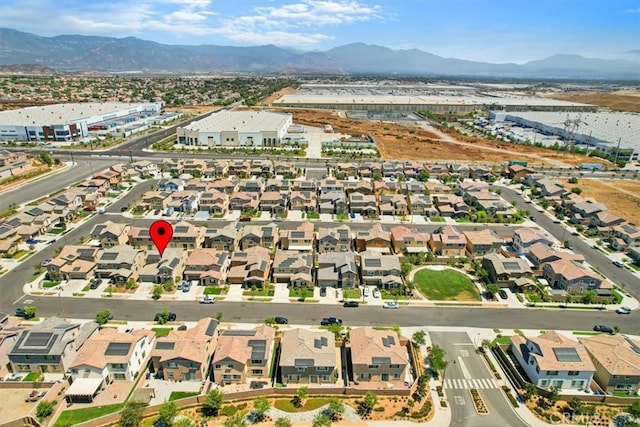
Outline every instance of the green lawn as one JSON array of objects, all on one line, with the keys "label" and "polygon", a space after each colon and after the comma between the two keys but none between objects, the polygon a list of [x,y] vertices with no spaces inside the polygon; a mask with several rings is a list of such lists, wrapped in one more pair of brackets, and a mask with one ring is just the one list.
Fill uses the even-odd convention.
[{"label": "green lawn", "polygon": [[314,410],[319,408],[329,403],[329,398],[307,398],[304,405],[299,408],[295,407],[291,402],[291,399],[277,399],[272,406],[283,411],[292,413],[297,412],[304,412]]},{"label": "green lawn", "polygon": [[314,294],[312,289],[301,288],[299,289],[290,289],[289,294],[290,297],[297,297],[299,298],[306,297],[308,298],[313,297]]},{"label": "green lawn", "polygon": [[306,214],[306,215],[308,219],[318,219],[320,218],[320,214],[318,213],[310,212]]},{"label": "green lawn", "polygon": [[432,300],[447,300],[470,301],[481,301],[481,297],[477,288],[469,278],[463,274],[454,270],[448,269],[440,271],[424,269],[417,272],[414,277],[414,282],[424,296]]},{"label": "green lawn", "polygon": [[511,336],[503,336],[499,338],[495,338],[492,342],[492,344],[506,345],[511,343]]},{"label": "green lawn", "polygon": [[44,377],[43,374],[35,372],[31,372],[24,377],[23,381],[29,382],[33,382],[42,381]]},{"label": "green lawn", "polygon": [[205,287],[204,294],[205,295],[219,295],[222,293],[223,289],[224,288],[214,287]]},{"label": "green lawn", "polygon": [[59,285],[61,283],[57,281],[44,281],[42,285],[45,288],[51,288]]},{"label": "green lawn", "polygon": [[573,331],[572,334],[575,335],[584,336],[588,336],[599,335],[600,333],[601,332],[589,331]]},{"label": "green lawn", "polygon": [[66,229],[58,228],[54,228],[48,231],[49,234],[53,234],[55,235],[63,233],[65,230]]},{"label": "green lawn", "polygon": [[441,217],[433,217],[429,219],[431,220],[429,221],[436,222],[446,222],[445,218]]},{"label": "green lawn", "polygon": [[106,415],[120,411],[124,406],[124,404],[116,404],[112,405],[109,405],[86,408],[71,410],[67,410],[62,412],[53,427],[58,427],[71,426]]},{"label": "green lawn", "polygon": [[348,214],[336,214],[336,220],[341,221],[343,221],[348,220],[349,216]]},{"label": "green lawn", "polygon": [[172,391],[169,397],[169,401],[177,400],[186,398],[194,396],[196,396],[200,393],[196,392],[192,392],[176,391]]},{"label": "green lawn", "polygon": [[248,289],[243,291],[243,295],[246,296],[261,296],[265,297],[274,296],[275,291],[274,289],[266,288],[261,288],[263,289],[258,289],[254,290]]},{"label": "green lawn", "polygon": [[151,329],[156,335],[156,337],[164,337],[168,336],[168,335],[172,329],[173,328],[151,328]]},{"label": "green lawn", "polygon": [[357,299],[362,297],[360,289],[344,289],[343,291],[343,295],[345,299]]},{"label": "green lawn", "polygon": [[407,300],[410,298],[406,295],[400,295],[402,294],[395,295],[391,292],[387,290],[383,289],[379,291],[381,291],[381,297],[382,299],[391,300]]}]

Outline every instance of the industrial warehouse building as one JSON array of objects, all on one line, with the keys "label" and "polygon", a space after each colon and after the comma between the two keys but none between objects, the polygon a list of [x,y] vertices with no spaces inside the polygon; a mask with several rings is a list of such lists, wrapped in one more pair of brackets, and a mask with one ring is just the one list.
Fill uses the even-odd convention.
[{"label": "industrial warehouse building", "polygon": [[223,110],[198,121],[194,122],[183,128],[177,128],[177,143],[187,146],[227,147],[245,147],[278,146],[292,124],[292,114],[275,113],[264,111],[233,111]]},{"label": "industrial warehouse building", "polygon": [[106,102],[104,103],[71,103],[29,107],[21,109],[0,112],[0,140],[9,141],[69,141],[101,132],[124,132],[124,128],[139,120],[147,117],[161,115],[163,107],[162,103],[153,102],[147,103],[130,103]]},{"label": "industrial warehouse building", "polygon": [[[640,159],[640,114],[611,112],[594,113],[590,112],[579,113],[545,112],[510,112],[497,111],[490,113],[490,120],[497,122],[504,122],[535,129],[546,135],[554,135],[565,138],[565,132],[573,131],[572,144],[598,150],[615,157],[618,150],[617,159],[627,161]],[[566,121],[573,122],[573,126],[566,126]]]},{"label": "industrial warehouse building", "polygon": [[596,107],[592,105],[531,96],[517,95],[505,92],[488,91],[486,87],[476,88],[468,86],[427,84],[405,85],[390,85],[304,84],[299,87],[295,93],[283,96],[274,102],[272,106],[292,108],[316,108],[351,111],[404,112],[428,111],[436,113],[466,114],[477,110],[532,111],[595,111]]}]

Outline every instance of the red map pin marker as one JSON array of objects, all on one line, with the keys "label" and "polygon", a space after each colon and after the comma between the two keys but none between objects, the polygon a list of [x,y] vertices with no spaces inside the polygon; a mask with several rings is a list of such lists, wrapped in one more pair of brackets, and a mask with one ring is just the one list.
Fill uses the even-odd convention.
[{"label": "red map pin marker", "polygon": [[162,256],[165,249],[172,238],[173,234],[173,229],[170,223],[163,220],[159,220],[150,225],[149,232],[151,239],[160,253],[160,256]]}]

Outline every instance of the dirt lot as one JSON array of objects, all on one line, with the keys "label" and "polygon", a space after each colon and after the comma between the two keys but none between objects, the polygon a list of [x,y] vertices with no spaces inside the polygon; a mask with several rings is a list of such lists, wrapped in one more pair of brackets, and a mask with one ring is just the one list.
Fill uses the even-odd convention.
[{"label": "dirt lot", "polygon": [[596,105],[609,108],[613,110],[633,112],[640,112],[640,92],[634,91],[615,91],[613,92],[578,92],[556,93],[546,93],[541,95],[549,98]]},{"label": "dirt lot", "polygon": [[281,97],[285,95],[288,95],[293,93],[297,90],[296,89],[295,87],[290,86],[272,94],[264,100],[258,103],[258,105],[269,105]]},{"label": "dirt lot", "polygon": [[562,182],[566,189],[577,187],[583,190],[581,196],[595,199],[599,202],[604,203],[611,212],[635,224],[640,224],[640,182],[628,180],[599,180],[579,178],[578,184],[571,184],[565,179],[556,179]]},{"label": "dirt lot", "polygon": [[[324,110],[296,109],[279,109],[279,110],[293,113],[293,123],[319,127],[330,123],[336,133],[346,133],[354,135],[372,134],[375,138],[382,157],[386,159],[411,160],[443,160],[491,163],[499,163],[517,158],[526,158],[532,165],[551,164],[559,162],[574,165],[584,162],[601,162],[600,160],[583,156],[569,155],[535,147],[529,147],[462,136],[451,130],[447,130],[448,136],[415,126],[408,126],[390,123],[378,123],[354,120],[342,117],[335,112]],[[452,138],[460,143],[452,143],[446,140]]]},{"label": "dirt lot", "polygon": [[194,114],[196,115],[205,113],[213,110],[219,108],[218,106],[208,105],[170,105],[166,106],[166,111],[178,111],[182,112],[186,114]]},{"label": "dirt lot", "polygon": [[[36,407],[37,402],[25,402],[25,398],[27,398],[33,389],[27,388],[22,389],[14,388],[10,389],[0,389],[0,400],[2,403],[0,406],[0,421],[4,422],[26,416]],[[36,389],[39,391],[46,391],[49,389]]]}]

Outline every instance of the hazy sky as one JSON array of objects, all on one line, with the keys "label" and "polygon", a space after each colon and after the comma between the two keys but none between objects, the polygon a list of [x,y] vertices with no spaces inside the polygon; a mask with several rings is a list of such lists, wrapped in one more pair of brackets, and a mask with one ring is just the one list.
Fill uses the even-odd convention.
[{"label": "hazy sky", "polygon": [[66,34],[100,35],[118,37],[132,36],[169,44],[192,44],[249,45],[271,44],[308,50],[323,50],[353,42],[362,42],[397,48],[416,48],[443,56],[491,62],[524,62],[560,53],[580,54],[587,57],[640,59],[640,0],[260,0],[2,0],[0,7],[0,26],[47,36]]}]

